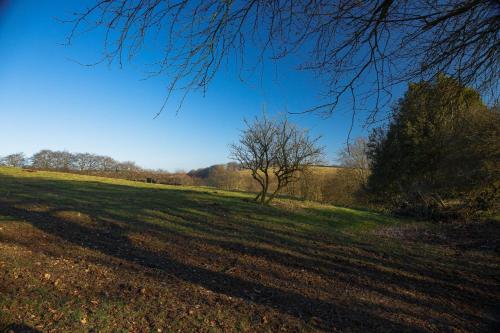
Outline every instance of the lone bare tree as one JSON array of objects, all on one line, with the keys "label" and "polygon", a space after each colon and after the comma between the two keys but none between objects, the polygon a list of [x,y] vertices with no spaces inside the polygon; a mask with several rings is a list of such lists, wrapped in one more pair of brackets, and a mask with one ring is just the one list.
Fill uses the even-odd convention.
[{"label": "lone bare tree", "polygon": [[[265,114],[260,119],[256,117],[252,123],[245,120],[246,128],[242,133],[239,142],[231,146],[231,157],[245,169],[250,170],[253,178],[260,184],[261,190],[255,199],[262,204],[269,204],[284,186],[297,180],[300,173],[305,171],[309,167],[322,161],[323,153],[323,148],[318,145],[319,138],[311,138],[307,130],[303,130],[288,122],[286,116],[276,120],[269,119]],[[277,181],[273,191],[269,195],[270,185],[273,180]]]},{"label": "lone bare tree", "polygon": [[173,90],[183,90],[179,107],[189,91],[199,89],[205,91],[224,63],[234,60],[240,68],[240,75],[271,61],[276,61],[292,55],[299,58],[298,70],[314,71],[323,81],[325,99],[304,111],[317,111],[331,114],[341,101],[351,102],[353,115],[368,105],[370,111],[363,117],[368,121],[374,119],[378,111],[392,101],[393,86],[402,82],[432,80],[441,72],[458,80],[461,84],[474,87],[497,98],[500,66],[500,2],[496,0],[374,0],[370,1],[348,0],[245,0],[238,1],[204,0],[94,0],[91,6],[78,12],[68,21],[73,25],[68,37],[68,44],[76,36],[93,28],[103,32],[103,58],[99,61],[122,64],[136,56],[144,46],[162,49],[161,55],[150,66],[150,75],[162,75],[167,81],[167,96],[161,112]]},{"label": "lone bare tree", "polygon": [[357,137],[352,143],[348,143],[339,153],[338,158],[341,165],[342,166],[349,169],[354,177],[356,182],[362,186],[365,186],[369,175],[369,170],[370,168],[368,154],[368,143],[366,139],[362,137]]}]

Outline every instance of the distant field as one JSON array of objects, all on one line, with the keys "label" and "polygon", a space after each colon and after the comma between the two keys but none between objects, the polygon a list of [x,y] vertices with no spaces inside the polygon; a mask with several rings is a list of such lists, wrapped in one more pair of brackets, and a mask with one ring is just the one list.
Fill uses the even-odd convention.
[{"label": "distant field", "polygon": [[500,266],[497,241],[500,237],[497,222],[460,226],[440,226],[392,218],[370,212],[290,200],[277,200],[273,207],[262,207],[250,201],[250,195],[207,188],[158,185],[103,178],[51,172],[32,172],[0,167],[0,327],[26,327],[43,332],[388,332],[499,332]]},{"label": "distant field", "polygon": [[326,174],[335,173],[342,169],[341,167],[331,166],[316,166],[312,167],[313,172]]},{"label": "distant field", "polygon": [[[310,167],[310,169],[313,173],[323,175],[335,174],[336,173],[343,168],[339,167],[333,166],[312,166],[314,167]],[[240,170],[241,173],[250,175],[251,174],[249,170]]]}]

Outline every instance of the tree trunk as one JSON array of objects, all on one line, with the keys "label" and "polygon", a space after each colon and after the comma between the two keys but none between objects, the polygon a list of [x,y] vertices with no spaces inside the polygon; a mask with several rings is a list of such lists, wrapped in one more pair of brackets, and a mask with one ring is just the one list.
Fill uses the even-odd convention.
[{"label": "tree trunk", "polygon": [[267,191],[266,188],[266,182],[260,179],[254,174],[251,176],[260,184],[261,188],[260,192],[257,195],[254,199],[254,201],[262,203],[262,198],[265,197]]},{"label": "tree trunk", "polygon": [[277,187],[275,191],[269,196],[265,204],[268,205],[269,205],[272,200],[273,200],[276,195],[280,190],[282,187],[281,183],[282,182],[278,181]]},{"label": "tree trunk", "polygon": [[265,181],[263,187],[263,188],[260,199],[261,200],[261,204],[264,205],[266,204],[266,196],[268,191],[269,183],[269,177],[266,171],[265,174]]},{"label": "tree trunk", "polygon": [[263,190],[261,194],[260,201],[262,202],[259,202],[263,205],[265,204],[266,200],[267,190],[267,186],[268,188],[267,183]]}]

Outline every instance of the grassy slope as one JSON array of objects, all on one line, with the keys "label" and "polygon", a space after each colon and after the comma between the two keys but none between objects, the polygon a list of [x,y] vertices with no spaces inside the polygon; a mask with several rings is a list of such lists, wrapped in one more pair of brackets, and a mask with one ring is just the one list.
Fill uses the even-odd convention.
[{"label": "grassy slope", "polygon": [[430,226],[420,223],[398,220],[368,212],[337,208],[331,206],[291,201],[278,201],[274,207],[263,208],[249,201],[250,196],[205,188],[167,186],[50,172],[30,172],[0,167],[0,326],[12,323],[28,325],[44,332],[131,331],[143,332],[196,331],[382,331],[495,331],[499,299],[498,280],[500,261],[497,253],[487,249],[453,247],[421,236],[432,231]]}]

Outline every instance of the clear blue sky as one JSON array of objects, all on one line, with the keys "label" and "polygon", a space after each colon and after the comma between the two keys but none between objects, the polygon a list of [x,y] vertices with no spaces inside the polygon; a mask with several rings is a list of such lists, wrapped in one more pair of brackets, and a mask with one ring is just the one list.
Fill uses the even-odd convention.
[{"label": "clear blue sky", "polygon": [[[71,47],[63,45],[71,25],[59,23],[55,18],[69,18],[73,12],[84,9],[84,1],[44,0],[7,0],[0,8],[0,156],[16,152],[23,152],[29,155],[41,149],[64,150],[72,152],[89,152],[108,155],[120,160],[131,160],[146,168],[161,168],[171,170],[196,168],[229,161],[229,144],[237,140],[239,131],[243,126],[242,118],[259,114],[264,105],[270,115],[285,111],[301,111],[320,102],[318,98],[320,87],[318,81],[308,74],[285,70],[292,62],[283,64],[278,79],[269,71],[263,78],[263,84],[243,84],[231,70],[222,70],[203,98],[198,92],[190,96],[177,116],[174,109],[167,109],[158,119],[152,119],[161,106],[165,96],[166,78],[143,80],[146,60],[140,57],[120,68],[103,64],[87,68],[75,62],[92,63],[99,59],[102,51],[102,35],[91,34],[80,37]],[[290,117],[293,122],[310,129],[313,135],[323,135],[322,144],[326,146],[328,162],[334,163],[337,151],[345,144],[350,123],[348,109],[341,106],[335,115],[327,119],[311,114]],[[357,126],[352,136],[363,134]]]}]

